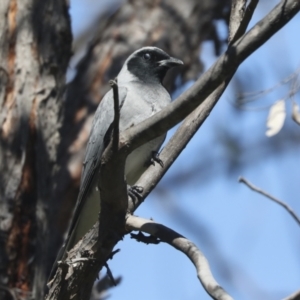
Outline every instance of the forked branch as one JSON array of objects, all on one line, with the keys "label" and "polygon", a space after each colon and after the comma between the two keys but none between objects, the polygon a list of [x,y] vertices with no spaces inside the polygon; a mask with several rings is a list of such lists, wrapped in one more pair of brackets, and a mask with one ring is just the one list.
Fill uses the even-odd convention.
[{"label": "forked branch", "polygon": [[225,290],[218,284],[211,273],[209,264],[207,260],[204,255],[196,245],[186,238],[173,230],[163,225],[150,220],[145,219],[131,215],[129,215],[126,221],[126,225],[129,230],[135,230],[145,232],[151,235],[172,246],[186,255],[191,261],[194,265],[197,271],[197,275],[199,280],[204,288],[207,292],[213,299],[220,300],[232,300],[233,298],[227,294]]}]

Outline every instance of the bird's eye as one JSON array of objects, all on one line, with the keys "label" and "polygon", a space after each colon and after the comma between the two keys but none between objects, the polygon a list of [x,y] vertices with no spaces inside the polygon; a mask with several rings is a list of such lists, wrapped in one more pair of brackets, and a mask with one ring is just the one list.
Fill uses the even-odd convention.
[{"label": "bird's eye", "polygon": [[151,55],[149,53],[145,53],[143,56],[144,59],[146,60],[150,60],[151,59]]}]

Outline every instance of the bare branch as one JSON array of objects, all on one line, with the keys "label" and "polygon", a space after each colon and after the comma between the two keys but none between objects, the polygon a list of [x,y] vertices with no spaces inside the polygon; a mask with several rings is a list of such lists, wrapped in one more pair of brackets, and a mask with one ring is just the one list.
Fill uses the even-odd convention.
[{"label": "bare branch", "polygon": [[240,177],[238,181],[241,183],[243,183],[249,187],[251,189],[257,192],[275,202],[284,208],[294,219],[298,224],[300,227],[300,220],[296,213],[285,203],[269,194],[261,189],[255,186],[245,179],[246,178]]},{"label": "bare branch", "polygon": [[300,290],[287,297],[282,300],[300,300]]},{"label": "bare branch", "polygon": [[115,151],[116,153],[118,149],[119,137],[119,121],[120,117],[119,100],[119,94],[118,89],[117,78],[114,80],[110,80],[110,86],[111,86],[113,90],[114,106],[114,112],[113,131],[113,145],[112,145],[114,153]]},{"label": "bare branch", "polygon": [[137,199],[138,201],[133,203],[133,201],[129,198],[128,212],[129,210],[132,214],[155,187],[180,154],[185,147],[209,115],[210,112],[223,93],[229,81],[221,84],[216,91],[215,91],[192,113],[188,116],[180,126],[167,144],[160,153],[160,159],[164,162],[164,167],[150,165],[148,169],[144,172],[136,184],[138,186],[142,186],[143,190],[141,194],[141,198]]},{"label": "bare branch", "polygon": [[[297,79],[300,73],[300,67],[298,67],[294,72],[290,74],[286,77],[281,80],[274,85],[266,89],[257,91],[242,93],[241,94],[237,96],[237,101],[238,103],[247,104],[256,100],[272,92],[282,86],[288,83],[292,86],[290,90],[282,99],[288,99],[292,97],[298,92],[299,88],[299,84],[293,84],[293,82],[297,82]],[[234,105],[240,109],[248,110],[252,109],[249,107],[244,108],[234,103],[232,104]],[[252,108],[253,111],[254,110],[269,108],[270,108],[270,104],[266,107],[258,108]]]},{"label": "bare branch", "polygon": [[203,74],[189,90],[180,95],[178,99],[150,118],[120,134],[120,144],[124,147],[129,147],[130,152],[145,143],[161,135],[184,119],[188,115],[208,97],[220,84],[234,73],[242,62],[263,44],[290,20],[291,20],[300,9],[300,1],[287,0],[281,2],[265,17],[259,22],[249,31],[231,46],[227,50],[206,73]]},{"label": "bare branch", "polygon": [[212,274],[207,260],[201,251],[197,247],[195,244],[178,233],[171,229],[163,225],[150,220],[145,219],[131,215],[129,215],[126,221],[126,225],[129,230],[133,230],[142,231],[150,234],[158,238],[162,241],[167,243],[185,254],[189,258],[196,268],[198,278],[204,288],[207,292],[213,299],[224,300],[229,300],[233,298],[228,295],[222,287],[217,283]]},{"label": "bare branch", "polygon": [[248,1],[242,0],[234,0],[232,4],[231,14],[230,17],[229,36],[228,40],[230,44],[234,43],[246,30],[252,17],[259,0],[250,0],[249,4],[246,9],[246,2]]},{"label": "bare branch", "polygon": [[[123,151],[118,151],[119,139],[120,134],[119,130],[120,112],[119,94],[118,87],[117,79],[113,80],[110,80],[110,84],[113,90],[114,106],[113,135],[113,136],[109,144],[104,151],[102,155],[100,163],[101,163],[101,168],[99,184],[101,192],[101,202],[109,203],[110,210],[114,211],[123,212],[123,216],[125,216],[127,205],[126,190],[127,192],[126,184],[124,178],[125,161],[127,156],[126,149]],[[116,185],[119,189],[114,189]],[[98,217],[101,218],[101,213]],[[115,180],[111,180],[112,177]]]},{"label": "bare branch", "polygon": [[[245,13],[244,17],[242,21],[239,29],[238,32],[245,32],[249,24],[259,0],[250,0],[250,2],[247,7]],[[239,35],[238,33],[237,36]],[[239,38],[238,36],[237,38]]]},{"label": "bare branch", "polygon": [[245,14],[247,0],[234,0],[232,1],[230,17],[229,34],[228,39],[229,43],[231,43],[235,41],[235,36],[240,26]]},{"label": "bare branch", "polygon": [[111,270],[110,269],[108,264],[107,263],[106,261],[105,266],[107,270],[107,275],[110,279],[114,286],[115,286],[117,285],[116,280],[115,280]]},{"label": "bare branch", "polygon": [[[146,197],[154,188],[185,147],[207,118],[215,105],[222,95],[234,74],[234,71],[228,73],[228,78],[220,84],[220,86],[211,94],[208,97],[198,108],[187,117],[161,152],[160,157],[164,164],[162,168],[149,167],[147,171],[143,174],[137,183],[138,186],[143,186],[142,198],[138,199],[134,204],[130,198],[128,210],[133,213],[139,205],[143,202]],[[236,34],[236,38],[238,38],[245,33],[240,30]],[[248,16],[251,13],[247,12]],[[251,17],[247,19],[250,21]],[[244,30],[246,30],[245,26]]]},{"label": "bare branch", "polygon": [[141,242],[147,244],[158,244],[162,241],[156,237],[152,235],[146,236],[140,231],[136,234],[130,233],[131,238],[136,240],[137,242]]}]

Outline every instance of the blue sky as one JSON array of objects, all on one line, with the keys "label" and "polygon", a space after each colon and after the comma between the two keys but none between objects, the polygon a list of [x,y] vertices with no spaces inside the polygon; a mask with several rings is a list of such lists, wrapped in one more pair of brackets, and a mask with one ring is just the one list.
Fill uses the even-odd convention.
[{"label": "blue sky", "polygon": [[[173,174],[187,170],[197,163],[198,159],[206,156],[209,150],[227,158],[223,148],[214,140],[221,135],[224,128],[238,136],[243,140],[268,139],[265,135],[265,124],[269,110],[249,111],[239,112],[239,118],[233,110],[231,103],[235,96],[230,86],[205,123],[163,179],[157,192],[148,197],[146,201],[136,213],[140,216],[153,219],[176,230],[196,243],[205,254],[211,265],[212,271],[219,283],[236,299],[276,300],[282,298],[300,289],[300,261],[299,257],[300,237],[300,228],[288,214],[279,206],[237,182],[238,176],[241,175],[278,198],[288,203],[300,216],[299,189],[300,167],[299,144],[282,155],[267,156],[243,169],[241,174],[221,172],[203,182],[203,177],[196,177],[186,184],[172,185],[170,181]],[[128,236],[116,246],[122,249],[109,264],[115,277],[122,275],[123,280],[120,286],[109,291],[112,299],[187,299],[211,299],[205,292],[197,279],[194,267],[185,256],[169,246],[164,244],[147,246],[132,240]],[[298,68],[300,64],[300,41],[299,36],[300,14],[239,67],[238,75],[249,87],[249,91],[265,89],[275,84]],[[107,1],[71,0],[72,25],[75,38],[96,17]],[[285,95],[287,88],[283,88],[251,104],[252,107],[262,107],[271,104]],[[212,44],[206,42],[200,56],[207,69],[215,60]],[[266,14],[277,1],[263,1],[257,9],[252,24]],[[285,125],[299,130],[289,116]],[[219,27],[221,34],[223,29],[221,23]],[[179,219],[178,214],[187,216]]]}]

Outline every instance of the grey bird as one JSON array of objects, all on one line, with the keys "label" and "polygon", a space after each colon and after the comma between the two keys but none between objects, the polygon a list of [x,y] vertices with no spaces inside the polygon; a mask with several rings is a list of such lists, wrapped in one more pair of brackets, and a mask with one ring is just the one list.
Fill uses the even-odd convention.
[{"label": "grey bird", "polygon": [[[167,90],[163,87],[162,82],[168,70],[172,67],[184,64],[181,60],[171,57],[161,49],[154,47],[145,47],[136,51],[128,57],[117,77],[117,81],[119,90],[119,101],[120,113],[119,128],[120,132],[139,123],[155,114],[171,102],[171,98]],[[57,258],[57,261],[63,259],[66,252],[73,248],[73,247],[97,221],[100,207],[100,194],[98,188],[98,180],[97,175],[99,171],[97,162],[101,157],[106,146],[108,145],[111,134],[112,123],[114,118],[114,103],[112,89],[103,98],[99,105],[95,114],[88,143],[86,150],[81,179],[80,189],[72,220],[66,240]],[[145,170],[149,165],[153,152],[157,152],[164,141],[166,134],[157,138],[143,145],[136,149],[127,157],[125,167],[125,177],[128,185],[133,186]],[[50,275],[53,275],[53,269]]]}]

